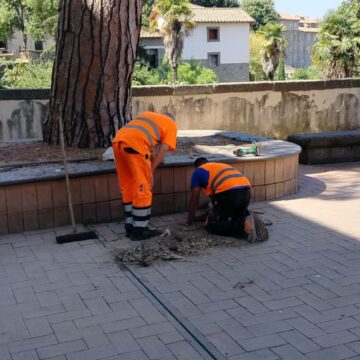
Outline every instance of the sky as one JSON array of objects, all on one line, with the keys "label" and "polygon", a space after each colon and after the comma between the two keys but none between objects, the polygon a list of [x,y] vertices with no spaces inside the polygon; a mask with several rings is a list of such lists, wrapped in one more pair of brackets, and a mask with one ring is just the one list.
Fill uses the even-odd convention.
[{"label": "sky", "polygon": [[316,18],[321,18],[331,9],[337,8],[341,4],[342,0],[274,0],[275,6],[277,11],[281,13],[285,13],[293,15],[302,15],[311,17]]}]

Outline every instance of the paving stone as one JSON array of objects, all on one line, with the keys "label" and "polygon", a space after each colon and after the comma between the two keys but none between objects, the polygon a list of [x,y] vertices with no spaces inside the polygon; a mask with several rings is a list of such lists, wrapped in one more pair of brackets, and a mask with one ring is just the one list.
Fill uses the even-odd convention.
[{"label": "paving stone", "polygon": [[184,339],[184,337],[177,331],[172,331],[164,333],[158,335],[159,338],[165,345],[177,342],[183,341]]},{"label": "paving stone", "polygon": [[338,332],[321,336],[315,337],[312,338],[312,341],[318,344],[322,347],[325,348],[340,345],[349,343],[358,340],[358,337],[352,333],[348,331],[340,331]]},{"label": "paving stone", "polygon": [[295,348],[302,353],[307,353],[316,351],[321,350],[319,346],[296,330],[292,330],[292,331],[285,332],[280,334],[279,335]]},{"label": "paving stone", "polygon": [[267,349],[263,350],[261,350],[249,352],[239,355],[234,356],[229,358],[229,360],[275,360],[280,359],[273,352]]},{"label": "paving stone", "polygon": [[50,324],[80,319],[85,318],[87,318],[91,316],[91,314],[88,309],[83,309],[85,310],[79,310],[64,312],[57,314],[48,316],[47,318]]},{"label": "paving stone", "polygon": [[82,337],[86,344],[88,348],[99,347],[110,344],[109,343],[109,341],[105,334],[101,328],[97,326],[93,326],[95,327],[90,327],[82,329],[81,332]]},{"label": "paving stone", "polygon": [[[236,341],[252,337],[252,336],[248,329],[243,326],[237,321],[235,319],[229,318],[231,319],[228,319],[217,321],[217,327],[219,327],[224,331]],[[198,326],[198,329],[201,330],[201,327]],[[217,331],[218,334],[221,331]]]},{"label": "paving stone", "polygon": [[6,345],[4,344],[0,344],[0,358],[3,360],[11,360],[10,354],[8,349]]},{"label": "paving stone", "polygon": [[67,342],[81,339],[82,337],[78,329],[77,329],[72,321],[65,321],[67,322],[57,323],[53,324],[52,327],[57,338],[60,343],[63,342]]},{"label": "paving stone", "polygon": [[165,323],[161,323],[149,325],[133,328],[129,330],[133,337],[136,338],[140,338],[154,335],[158,335],[164,333],[170,332],[175,330],[174,326],[172,325],[168,322],[163,322]]},{"label": "paving stone", "polygon": [[149,300],[148,300],[144,298],[143,299],[139,299],[129,300],[130,304],[133,306],[136,311],[148,324],[157,323],[163,322],[165,319],[155,307],[151,304]]},{"label": "paving stone", "polygon": [[108,305],[104,300],[103,298],[97,298],[93,299],[89,299],[84,301],[84,302],[89,310],[93,315],[100,315],[104,313],[108,313],[112,312],[111,308]]},{"label": "paving stone", "polygon": [[307,337],[312,338],[317,336],[321,336],[325,334],[321,329],[309,321],[301,317],[297,317],[292,319],[288,319],[287,322],[288,323],[294,328],[300,332]]},{"label": "paving stone", "polygon": [[271,334],[273,335],[261,336],[255,337],[250,339],[240,340],[239,343],[243,349],[244,348],[247,351],[253,351],[277,346],[285,344],[286,342],[283,338],[276,334]]},{"label": "paving stone", "polygon": [[133,352],[137,350],[140,350],[139,346],[135,341],[128,331],[123,331],[119,332],[108,334],[108,338],[119,354],[121,354]]},{"label": "paving stone", "polygon": [[53,333],[53,331],[50,326],[46,318],[44,317],[34,318],[36,319],[26,320],[25,322],[31,336],[34,337],[38,337],[46,335],[49,335]]},{"label": "paving stone", "polygon": [[[247,330],[255,336],[263,336],[267,335],[276,334],[288,331],[292,329],[292,327],[288,322],[284,321],[273,321],[275,322],[261,323],[263,324],[252,325],[247,327]],[[290,319],[291,320],[286,320],[288,321],[292,320]]]},{"label": "paving stone", "polygon": [[311,360],[340,360],[350,358],[356,355],[357,354],[346,346],[342,345],[338,346],[337,346],[321,350],[313,353],[307,354],[308,358]]},{"label": "paving stone", "polygon": [[235,301],[245,308],[251,313],[254,314],[266,312],[268,311],[268,308],[267,308],[255,299],[253,297],[247,296],[243,296],[245,297],[237,298],[236,297]]},{"label": "paving stone", "polygon": [[115,356],[117,352],[114,346],[110,344],[108,345],[99,346],[86,350],[84,350],[70,353],[66,355],[67,360],[95,360],[102,359]]},{"label": "paving stone", "polygon": [[133,318],[122,320],[101,324],[101,327],[105,333],[117,332],[119,331],[128,329],[141,327],[146,325],[145,321],[141,318],[137,316]]},{"label": "paving stone", "polygon": [[328,333],[338,332],[338,331],[350,329],[358,327],[360,324],[360,322],[355,320],[354,318],[348,317],[349,318],[345,318],[338,320],[330,321],[322,323],[321,322],[318,326]]},{"label": "paving stone", "polygon": [[293,347],[290,345],[283,345],[283,346],[271,348],[273,349],[270,349],[282,359],[301,360],[305,360],[309,359]]},{"label": "paving stone", "polygon": [[10,353],[22,352],[50,345],[57,344],[57,340],[55,336],[53,335],[48,335],[46,336],[36,337],[24,340],[9,343],[8,346]]},{"label": "paving stone", "polygon": [[81,340],[75,340],[77,341],[73,341],[65,343],[48,346],[38,348],[37,350],[40,359],[45,359],[56,356],[66,354],[64,355],[74,352],[86,349],[86,347],[85,343]]},{"label": "paving stone", "polygon": [[149,336],[151,337],[148,337],[137,339],[137,343],[139,344],[141,348],[150,359],[155,359],[164,358],[164,359],[171,356],[171,353],[165,345],[160,341],[158,337],[154,336]]},{"label": "paving stone", "polygon": [[292,307],[304,304],[300,300],[294,297],[289,297],[291,298],[287,298],[276,300],[265,302],[264,301],[264,306],[271,310],[275,310],[284,309],[291,307]]},{"label": "paving stone", "polygon": [[103,360],[149,360],[149,359],[145,354],[143,351],[137,351],[133,352],[129,352],[121,355],[117,355],[113,357],[110,357]]},{"label": "paving stone", "polygon": [[237,342],[232,339],[228,334],[224,332],[219,332],[221,333],[212,334],[207,336],[207,337],[210,341],[216,348],[218,350],[226,357],[236,355],[244,352],[242,348],[237,344]]},{"label": "paving stone", "polygon": [[190,360],[188,359],[195,360],[201,360],[204,358],[187,342],[183,341],[181,342],[173,343],[168,345],[168,347],[178,360]]},{"label": "paving stone", "polygon": [[[37,353],[35,350],[31,350],[29,351],[18,353],[16,353],[12,355],[12,360],[38,360],[39,358]],[[0,358],[3,360],[2,354],[0,352],[1,357]],[[8,358],[9,360],[10,358],[10,354]],[[5,358],[6,360],[6,357]]]}]

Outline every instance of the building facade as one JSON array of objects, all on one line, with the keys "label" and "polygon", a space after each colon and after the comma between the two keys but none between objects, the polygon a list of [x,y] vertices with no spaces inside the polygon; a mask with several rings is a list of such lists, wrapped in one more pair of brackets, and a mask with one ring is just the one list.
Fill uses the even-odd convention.
[{"label": "building facade", "polygon": [[316,42],[319,29],[319,21],[310,18],[299,16],[294,16],[286,14],[280,14],[280,21],[286,28],[284,35],[287,41],[285,64],[292,67],[297,68],[311,66],[312,52],[313,47]]},{"label": "building facade", "polygon": [[[218,76],[220,82],[236,82],[249,80],[249,70],[250,52],[249,43],[250,25],[254,20],[245,12],[239,8],[207,8],[194,5],[191,5],[195,27],[189,36],[184,39],[184,45],[182,57],[185,61],[189,61],[194,60],[202,63],[215,71]],[[164,44],[159,32],[143,32],[139,43],[153,60],[146,64],[151,66],[159,64],[164,55]],[[163,22],[162,18],[156,14],[152,14],[156,18],[159,25]]]}]

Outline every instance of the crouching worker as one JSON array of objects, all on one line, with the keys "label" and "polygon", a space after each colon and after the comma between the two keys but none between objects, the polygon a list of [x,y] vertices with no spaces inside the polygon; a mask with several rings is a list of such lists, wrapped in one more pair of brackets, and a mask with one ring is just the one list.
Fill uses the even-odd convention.
[{"label": "crouching worker", "polygon": [[[151,214],[153,174],[155,170],[164,159],[168,151],[174,151],[176,147],[177,128],[173,117],[168,113],[163,114],[151,112],[143,112],[119,130],[116,135],[112,144],[115,162],[124,209],[126,235],[135,241],[148,239],[155,236],[161,235],[161,231],[154,229],[149,229],[148,226]],[[154,149],[157,148],[156,154],[153,156]]]},{"label": "crouching worker", "polygon": [[254,220],[248,210],[248,206],[250,201],[250,190],[251,186],[249,180],[234,168],[227,164],[208,162],[207,158],[201,157],[194,162],[195,170],[192,175],[191,182],[191,197],[188,212],[187,224],[191,225],[195,217],[196,211],[199,201],[200,191],[203,190],[210,199],[214,209],[209,211],[206,224],[206,228],[209,233],[240,238],[245,238],[251,243],[256,242],[256,234]]}]

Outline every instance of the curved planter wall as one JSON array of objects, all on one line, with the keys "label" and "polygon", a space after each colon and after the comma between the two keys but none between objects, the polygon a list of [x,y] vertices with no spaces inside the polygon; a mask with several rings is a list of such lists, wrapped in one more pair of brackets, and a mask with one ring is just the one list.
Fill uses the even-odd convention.
[{"label": "curved planter wall", "polygon": [[[69,224],[66,191],[62,164],[49,164],[27,168],[5,169],[1,170],[0,187],[0,234],[3,234],[56,227]],[[263,141],[264,150],[261,156],[236,157],[232,153],[212,154],[208,155],[209,160],[230,163],[248,177],[253,186],[252,191],[252,201],[272,200],[295,193],[298,186],[298,157],[301,149],[297,145],[281,141]],[[113,221],[119,221],[122,217],[121,200],[113,162],[70,163],[71,185],[75,214],[77,223],[95,223]],[[190,193],[190,178],[193,171],[193,157],[168,157],[165,162],[155,173],[154,197],[152,211],[154,215],[186,211]],[[242,134],[238,140],[244,139]],[[249,141],[255,139],[250,136]]]}]

